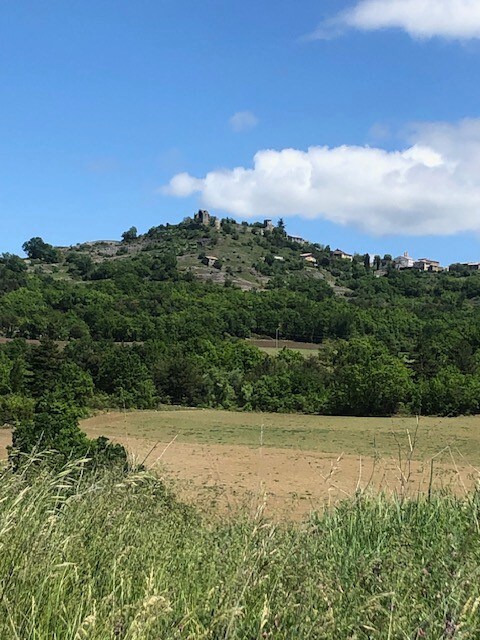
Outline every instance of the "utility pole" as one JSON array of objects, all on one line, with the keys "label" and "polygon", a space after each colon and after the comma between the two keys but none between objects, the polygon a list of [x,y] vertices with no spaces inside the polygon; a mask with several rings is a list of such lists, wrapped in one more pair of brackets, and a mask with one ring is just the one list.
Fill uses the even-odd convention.
[{"label": "utility pole", "polygon": [[276,330],[276,347],[278,350],[279,346],[279,336],[280,326],[279,324]]}]

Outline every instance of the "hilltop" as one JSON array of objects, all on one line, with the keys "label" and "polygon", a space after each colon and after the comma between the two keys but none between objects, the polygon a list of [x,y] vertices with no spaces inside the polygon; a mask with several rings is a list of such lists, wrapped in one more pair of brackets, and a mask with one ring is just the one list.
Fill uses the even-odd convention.
[{"label": "hilltop", "polygon": [[437,261],[424,258],[416,260],[406,253],[394,259],[391,255],[348,254],[339,249],[332,250],[328,244],[320,244],[288,233],[281,219],[275,227],[271,220],[251,223],[238,222],[231,218],[218,219],[202,209],[192,217],[188,217],[178,224],[166,224],[153,227],[141,235],[133,226],[122,234],[122,239],[84,242],[70,246],[54,247],[39,238],[32,238],[23,245],[27,255],[26,263],[30,272],[52,276],[56,279],[108,279],[115,270],[113,264],[130,259],[166,262],[173,265],[179,274],[207,282],[249,290],[262,290],[292,276],[323,281],[338,296],[356,296],[351,284],[367,274],[380,278],[387,275],[393,270],[439,274],[450,270],[462,276],[480,270],[480,263],[455,264],[445,268]]},{"label": "hilltop", "polygon": [[[264,289],[273,278],[288,276],[294,274],[324,280],[339,296],[349,292],[343,281],[352,272],[352,265],[332,252],[329,246],[311,242],[287,233],[282,222],[275,227],[268,219],[262,223],[237,222],[230,218],[218,219],[200,210],[195,216],[175,225],[169,223],[153,227],[143,234],[138,234],[135,226],[124,233],[122,240],[99,240],[68,246],[50,248],[42,254],[29,253],[30,257],[27,261],[31,271],[52,275],[56,278],[69,278],[77,274],[82,276],[104,264],[141,256],[147,256],[153,259],[174,259],[179,273],[190,274],[198,280],[236,286],[244,290]],[[362,268],[365,263],[365,255],[354,255],[354,261]],[[384,269],[376,275],[385,274]]]}]

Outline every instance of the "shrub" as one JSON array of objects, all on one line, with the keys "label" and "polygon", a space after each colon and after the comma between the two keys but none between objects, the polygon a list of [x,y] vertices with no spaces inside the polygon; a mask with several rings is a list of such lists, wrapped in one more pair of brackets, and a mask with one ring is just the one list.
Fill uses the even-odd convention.
[{"label": "shrub", "polygon": [[15,424],[19,422],[31,420],[33,418],[35,403],[36,402],[32,399],[19,394],[7,394],[9,395],[0,396],[0,425],[5,424]]},{"label": "shrub", "polygon": [[101,437],[96,440],[89,440],[79,427],[78,419],[81,412],[76,406],[47,397],[37,403],[36,410],[32,417],[19,422],[15,425],[12,434],[12,446],[8,448],[9,460],[13,468],[17,470],[21,468],[30,455],[45,451],[53,452],[48,461],[58,468],[71,459],[87,457],[91,460],[91,467],[114,465],[127,466],[127,455],[123,445],[110,443],[107,438]]}]

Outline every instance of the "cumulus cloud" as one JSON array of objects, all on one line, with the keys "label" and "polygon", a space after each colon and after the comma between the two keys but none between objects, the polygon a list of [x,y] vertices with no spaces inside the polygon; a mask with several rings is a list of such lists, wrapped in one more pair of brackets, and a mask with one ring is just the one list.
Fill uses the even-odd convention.
[{"label": "cumulus cloud", "polygon": [[326,21],[312,34],[312,38],[327,39],[335,36],[347,29],[351,28],[368,31],[389,28],[401,28],[415,38],[429,38],[437,36],[449,39],[458,39],[463,40],[475,38],[480,38],[480,0],[360,0],[355,6]]},{"label": "cumulus cloud", "polygon": [[404,149],[393,151],[367,146],[311,147],[306,151],[294,149],[257,151],[251,168],[240,167],[212,171],[200,179],[185,173],[174,176],[162,192],[179,198],[199,194],[202,206],[223,211],[242,217],[300,216],[311,219],[322,219],[345,225],[352,225],[370,234],[446,235],[461,232],[480,232],[480,120],[463,120],[457,124],[438,123],[415,125],[411,130],[411,139]]},{"label": "cumulus cloud", "polygon": [[250,111],[242,111],[236,113],[229,119],[229,123],[234,132],[238,133],[250,130],[254,128],[257,125],[259,121],[255,114]]}]

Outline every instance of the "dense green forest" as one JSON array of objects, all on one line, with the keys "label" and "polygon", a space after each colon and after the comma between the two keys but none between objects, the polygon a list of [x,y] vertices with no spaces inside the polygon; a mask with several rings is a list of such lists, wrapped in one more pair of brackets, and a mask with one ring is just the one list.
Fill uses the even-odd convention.
[{"label": "dense green forest", "polygon": [[[134,227],[126,232],[113,253],[102,255],[102,243],[59,249],[36,237],[24,244],[29,260],[5,253],[0,259],[0,334],[9,340],[0,347],[0,422],[32,421],[45,406],[70,407],[79,415],[93,407],[154,408],[163,403],[280,412],[299,412],[353,415],[388,415],[400,411],[430,414],[476,413],[480,408],[480,275],[458,267],[439,274],[394,270],[388,256],[376,258],[371,267],[367,256],[356,256],[353,262],[332,258],[329,247],[308,244],[300,247],[289,240],[281,223],[269,234],[259,234],[260,225],[239,225],[227,218],[218,230],[189,220],[178,226],[157,227],[140,237]],[[288,349],[271,357],[245,341],[250,335],[275,337],[277,332],[285,339],[318,343],[319,349],[309,358]],[[200,278],[194,267],[217,247],[217,263]],[[318,262],[315,268],[308,267],[299,255],[308,250]],[[234,276],[242,268],[242,282],[252,273],[252,287],[240,287]],[[241,266],[236,268],[227,259],[233,255]],[[213,275],[223,273],[221,283]]]}]

